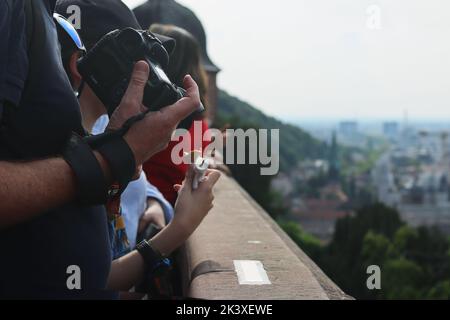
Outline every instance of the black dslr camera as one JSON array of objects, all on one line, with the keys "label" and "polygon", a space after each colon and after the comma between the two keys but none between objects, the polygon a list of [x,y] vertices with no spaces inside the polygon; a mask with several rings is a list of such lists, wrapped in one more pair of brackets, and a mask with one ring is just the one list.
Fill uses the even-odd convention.
[{"label": "black dslr camera", "polygon": [[[142,60],[146,61],[150,67],[150,76],[145,87],[143,103],[150,111],[156,111],[177,101],[186,95],[186,91],[171,82],[164,70],[169,65],[169,54],[162,42],[150,32],[128,28],[121,30],[115,30],[105,35],[78,63],[79,72],[106,107],[109,115],[118,107],[128,87],[135,62]],[[175,41],[171,38],[166,46],[174,49]],[[196,113],[204,112],[204,108],[201,104]]]}]

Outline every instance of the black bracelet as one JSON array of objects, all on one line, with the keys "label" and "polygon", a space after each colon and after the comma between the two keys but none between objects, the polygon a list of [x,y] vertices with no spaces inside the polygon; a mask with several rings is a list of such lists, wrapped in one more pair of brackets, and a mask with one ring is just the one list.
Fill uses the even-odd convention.
[{"label": "black bracelet", "polygon": [[81,205],[98,205],[106,203],[108,196],[108,185],[102,169],[90,146],[84,141],[82,137],[74,133],[73,133],[63,151],[62,156],[71,167],[75,174],[78,186],[78,193],[77,198]]},{"label": "black bracelet", "polygon": [[139,252],[143,259],[145,264],[148,269],[153,272],[155,268],[159,266],[161,262],[165,260],[165,257],[151,246],[151,245],[148,240],[144,240],[142,241],[136,245],[136,250]]}]

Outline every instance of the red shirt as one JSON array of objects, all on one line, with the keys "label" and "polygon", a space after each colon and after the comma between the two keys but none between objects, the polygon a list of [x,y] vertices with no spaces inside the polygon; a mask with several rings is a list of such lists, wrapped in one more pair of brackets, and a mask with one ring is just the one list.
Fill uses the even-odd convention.
[{"label": "red shirt", "polygon": [[[171,158],[172,149],[180,142],[176,141],[171,141],[166,149],[160,152],[155,155],[142,166],[147,176],[149,182],[159,189],[159,190],[169,202],[173,205],[175,204],[177,197],[177,193],[174,189],[174,184],[182,184],[188,169],[188,164],[182,164],[178,165],[174,164]],[[208,129],[208,123],[204,120],[198,121],[196,122],[201,122],[201,136],[198,137],[194,135],[195,123],[190,127],[189,132],[191,139],[191,150],[183,150],[186,151],[196,150],[194,142],[196,138],[199,142],[202,153],[211,141],[203,141],[202,137]],[[181,153],[179,157],[184,157]],[[179,141],[183,141],[181,137]]]}]

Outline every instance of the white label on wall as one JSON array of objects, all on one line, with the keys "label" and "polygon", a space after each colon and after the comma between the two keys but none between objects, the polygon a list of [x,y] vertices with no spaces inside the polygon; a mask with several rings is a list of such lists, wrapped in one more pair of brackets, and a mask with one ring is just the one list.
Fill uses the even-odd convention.
[{"label": "white label on wall", "polygon": [[237,273],[238,279],[240,285],[267,285],[271,284],[267,274],[261,261],[247,260],[233,260],[234,264],[236,273]]}]

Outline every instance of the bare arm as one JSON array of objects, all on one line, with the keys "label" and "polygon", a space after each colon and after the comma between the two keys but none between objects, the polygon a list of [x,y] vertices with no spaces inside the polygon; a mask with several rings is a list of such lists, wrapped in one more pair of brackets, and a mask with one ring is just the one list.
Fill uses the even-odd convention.
[{"label": "bare arm", "polygon": [[[61,158],[48,159],[30,162],[0,162],[0,229],[12,226],[29,220],[48,210],[59,206],[69,202],[75,198],[76,192],[76,181],[72,170],[65,160]],[[97,158],[105,173],[108,173],[107,164],[100,155],[96,153]]]},{"label": "bare arm", "polygon": [[[120,258],[113,261],[111,270],[108,281],[108,288],[112,290],[123,291],[127,291],[137,284],[141,282],[144,276],[145,266],[142,256],[135,250],[134,251]],[[162,253],[166,255],[170,254],[186,240],[188,236],[179,232],[179,228],[170,223],[168,226],[152,239],[152,245]]]},{"label": "bare arm", "polygon": [[8,227],[28,220],[49,209],[63,204],[70,201],[75,195],[76,186],[74,177],[70,167],[63,159],[57,158],[23,163],[0,162],[0,228]]},{"label": "bare arm", "polygon": [[[152,239],[152,245],[165,256],[170,255],[173,251],[184,243],[200,224],[203,219],[211,209],[214,197],[212,191],[214,186],[220,177],[220,173],[214,170],[210,170],[207,174],[207,178],[200,186],[198,190],[192,190],[192,185],[193,173],[191,168],[188,173],[185,181],[182,187],[178,186],[180,190],[178,200],[175,208],[176,213],[172,221],[160,232]],[[142,280],[145,269],[144,260],[137,251],[133,252],[123,257],[113,261],[111,270],[108,281],[108,288],[112,290],[123,291],[127,291]]]},{"label": "bare arm", "polygon": [[147,208],[141,217],[139,221],[138,228],[138,233],[143,232],[149,225],[153,224],[162,229],[166,226],[165,215],[164,210],[159,201],[153,198],[148,198],[147,203]]}]

